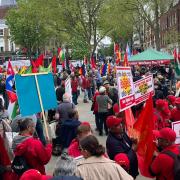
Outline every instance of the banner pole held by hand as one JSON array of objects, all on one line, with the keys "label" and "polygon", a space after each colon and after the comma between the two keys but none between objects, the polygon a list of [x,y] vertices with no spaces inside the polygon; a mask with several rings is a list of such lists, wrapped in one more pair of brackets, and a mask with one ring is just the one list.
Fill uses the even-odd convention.
[{"label": "banner pole held by hand", "polygon": [[35,73],[35,78],[37,90],[40,103],[42,113],[45,127],[45,131],[47,136],[47,139],[50,140],[50,139],[48,131],[47,123],[45,115],[43,106],[42,102],[41,93],[40,95],[40,90],[38,82],[37,76]]}]

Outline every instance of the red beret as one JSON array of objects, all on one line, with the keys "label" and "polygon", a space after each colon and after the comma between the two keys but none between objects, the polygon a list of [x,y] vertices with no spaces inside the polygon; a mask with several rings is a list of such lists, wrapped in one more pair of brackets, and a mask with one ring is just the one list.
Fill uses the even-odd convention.
[{"label": "red beret", "polygon": [[168,95],[167,97],[169,101],[170,101],[173,106],[175,101],[176,101],[176,97],[172,95]]},{"label": "red beret", "polygon": [[171,142],[175,142],[176,138],[176,134],[175,131],[174,131],[170,128],[162,128],[161,130],[157,131],[153,131],[153,133],[156,138],[160,138],[165,139]]},{"label": "red beret", "polygon": [[179,106],[180,102],[180,97],[178,97],[177,99],[176,97],[175,104],[178,104]]},{"label": "red beret", "polygon": [[109,116],[106,121],[106,124],[108,128],[112,128],[111,127],[119,125],[122,121],[122,118],[116,118],[118,117],[111,115],[113,116]]},{"label": "red beret", "polygon": [[115,162],[120,165],[125,167],[127,169],[131,168],[130,167],[130,162],[128,158],[127,154],[124,153],[120,153],[116,155],[114,159]]},{"label": "red beret", "polygon": [[52,176],[49,176],[43,175],[38,171],[34,169],[31,169],[27,171],[23,173],[23,174],[20,179],[21,180],[48,180],[52,178]]}]

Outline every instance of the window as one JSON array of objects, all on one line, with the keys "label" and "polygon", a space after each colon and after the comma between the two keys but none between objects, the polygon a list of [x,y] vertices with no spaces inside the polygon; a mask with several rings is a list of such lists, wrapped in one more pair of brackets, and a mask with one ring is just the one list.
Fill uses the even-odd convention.
[{"label": "window", "polygon": [[0,36],[3,36],[4,34],[4,33],[3,29],[0,29]]}]

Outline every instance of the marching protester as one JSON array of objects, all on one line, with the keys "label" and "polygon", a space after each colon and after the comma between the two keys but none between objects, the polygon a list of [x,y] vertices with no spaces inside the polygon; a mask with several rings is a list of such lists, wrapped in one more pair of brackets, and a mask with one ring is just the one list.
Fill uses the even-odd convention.
[{"label": "marching protester", "polygon": [[112,100],[108,97],[110,96],[106,95],[106,88],[102,86],[101,86],[99,90],[99,92],[100,96],[99,94],[96,98],[96,101],[98,105],[98,109],[99,123],[99,135],[102,136],[103,134],[103,127],[104,125],[104,129],[107,136],[108,133],[108,130],[106,124],[106,118],[108,117],[109,107],[107,107],[112,105]]},{"label": "marching protester", "polygon": [[[13,160],[14,166],[12,167],[16,168],[16,163],[20,163],[19,162],[15,161],[16,157],[23,157],[23,158],[26,163],[26,167],[30,167],[37,170],[42,174],[45,174],[45,163],[46,165],[49,161],[51,157],[52,150],[52,146],[50,142],[47,139],[47,144],[44,146],[41,141],[36,138],[33,137],[33,134],[35,130],[35,126],[32,120],[27,118],[19,122],[19,128],[20,130],[19,135],[15,136],[13,140],[12,147],[12,148],[14,151],[15,157],[14,162]],[[23,171],[25,169],[22,169],[22,173]]]},{"label": "marching protester", "polygon": [[174,103],[175,103],[175,108],[171,110],[171,119],[174,123],[175,122],[180,120],[180,97],[176,98],[176,99]]},{"label": "marching protester", "polygon": [[[169,180],[175,180],[180,178],[179,171],[177,171],[177,175],[175,169],[179,164],[178,156],[180,153],[180,149],[177,144],[176,146],[174,143],[176,139],[176,134],[172,129],[168,128],[162,128],[162,129],[158,131],[154,131],[155,137],[156,137],[158,141],[157,145],[159,152],[155,153],[155,157],[150,167],[150,172],[152,176],[156,176],[157,179],[162,180],[166,179]],[[177,161],[177,165],[176,163]]]},{"label": "marching protester", "polygon": [[73,74],[71,74],[71,81],[72,95],[72,99],[74,104],[76,105],[79,103],[77,102],[78,96],[78,81],[75,75]]},{"label": "marching protester", "polygon": [[105,157],[104,158],[105,148],[101,145],[100,145],[96,137],[92,135],[89,135],[81,140],[80,143],[80,149],[82,154],[85,159],[77,164],[77,169],[75,175],[79,176],[85,180],[102,180],[106,179],[111,180],[117,179],[128,180],[133,179],[126,171],[113,161]]},{"label": "marching protester", "polygon": [[66,180],[83,180],[79,177],[75,176],[75,174],[76,168],[77,168],[75,159],[74,159],[66,154],[67,153],[63,153],[57,161],[55,166],[53,174],[54,178],[51,179],[54,180],[63,180],[61,179]]},{"label": "marching protester", "polygon": [[68,148],[68,154],[73,157],[76,158],[83,155],[81,153],[79,146],[80,148],[80,143],[79,145],[80,140],[86,137],[87,136],[92,134],[92,132],[90,124],[87,122],[82,122],[80,126],[77,129],[77,137],[74,139],[72,141],[69,147]]},{"label": "marching protester", "polygon": [[68,119],[67,119],[64,121],[63,121],[61,126],[59,130],[59,134],[57,138],[57,142],[61,144],[62,148],[62,149],[67,148],[68,148],[71,142],[75,137],[76,139],[77,131],[78,126],[80,126],[81,122],[80,123],[79,118],[78,111],[74,109],[73,109],[68,112]]},{"label": "marching protester", "polygon": [[107,153],[110,159],[114,160],[115,156],[120,153],[125,153],[127,156],[130,162],[129,174],[133,176],[131,177],[137,178],[135,177],[139,174],[138,171],[138,162],[137,157],[135,151],[136,146],[135,142],[131,140],[128,136],[125,131],[125,128],[122,122],[122,119],[114,116],[109,116],[106,121],[107,126],[109,129],[109,133],[106,142]]}]

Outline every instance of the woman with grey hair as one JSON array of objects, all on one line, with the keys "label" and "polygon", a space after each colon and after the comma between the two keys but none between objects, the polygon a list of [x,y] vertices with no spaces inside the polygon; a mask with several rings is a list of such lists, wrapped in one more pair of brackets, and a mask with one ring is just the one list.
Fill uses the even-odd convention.
[{"label": "woman with grey hair", "polygon": [[51,180],[62,180],[60,179],[67,180],[82,180],[82,178],[75,176],[74,176],[76,169],[77,168],[75,159],[74,159],[71,157],[66,154],[68,153],[63,153],[59,159],[57,161],[55,166],[54,173],[53,172],[54,178]]}]

